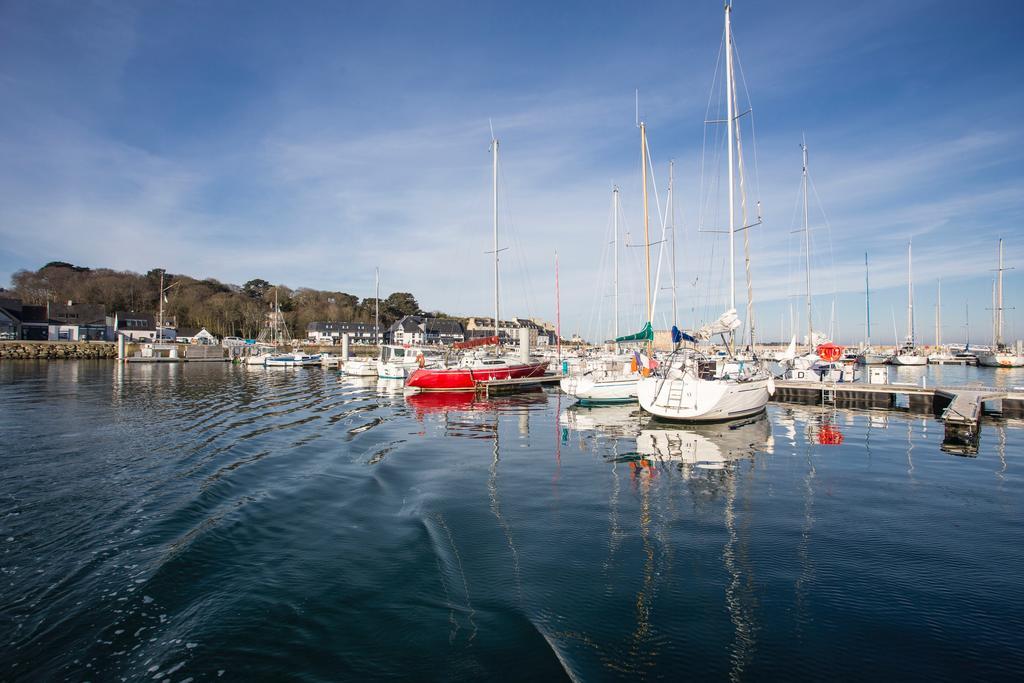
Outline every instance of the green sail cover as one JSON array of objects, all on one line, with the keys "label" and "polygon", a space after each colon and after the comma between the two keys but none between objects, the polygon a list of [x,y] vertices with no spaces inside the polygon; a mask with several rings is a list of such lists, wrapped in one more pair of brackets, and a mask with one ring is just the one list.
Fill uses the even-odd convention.
[{"label": "green sail cover", "polygon": [[647,322],[643,329],[637,333],[616,338],[614,343],[641,341],[653,341],[654,335],[651,323]]}]

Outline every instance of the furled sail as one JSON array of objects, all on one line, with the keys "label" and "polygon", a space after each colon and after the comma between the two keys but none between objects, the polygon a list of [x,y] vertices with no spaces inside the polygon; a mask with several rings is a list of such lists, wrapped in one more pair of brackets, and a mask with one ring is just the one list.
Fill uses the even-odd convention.
[{"label": "furled sail", "polygon": [[710,339],[713,335],[726,334],[737,329],[742,325],[742,321],[738,317],[736,309],[733,308],[723,313],[717,320],[702,327],[696,331],[695,336],[701,339]]},{"label": "furled sail", "polygon": [[619,337],[615,339],[615,343],[642,341],[653,341],[654,337],[652,326],[650,322],[647,322],[642,330],[634,334]]},{"label": "furled sail", "polygon": [[473,339],[462,342],[457,342],[452,345],[454,349],[465,349],[488,345],[495,345],[499,343],[499,337],[491,335],[492,336]]}]

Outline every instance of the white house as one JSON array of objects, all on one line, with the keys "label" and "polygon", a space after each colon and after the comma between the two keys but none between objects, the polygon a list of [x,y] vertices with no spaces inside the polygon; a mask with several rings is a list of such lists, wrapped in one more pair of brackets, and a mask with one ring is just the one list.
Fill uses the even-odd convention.
[{"label": "white house", "polygon": [[200,329],[190,328],[179,328],[177,331],[176,341],[180,343],[210,345],[217,345],[218,339],[204,327]]}]

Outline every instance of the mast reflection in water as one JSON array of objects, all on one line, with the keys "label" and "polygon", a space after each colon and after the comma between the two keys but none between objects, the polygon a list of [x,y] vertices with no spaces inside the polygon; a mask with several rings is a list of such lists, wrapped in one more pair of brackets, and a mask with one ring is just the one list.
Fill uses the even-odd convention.
[{"label": "mast reflection in water", "polygon": [[0,423],[6,436],[1,483],[3,680],[229,679],[578,679],[950,678],[1015,679],[1024,675],[1021,579],[1024,428],[1009,421],[986,423],[974,457],[953,457],[941,450],[942,424],[919,416],[770,405],[767,416],[737,423],[690,427],[657,423],[629,406],[583,409],[548,391],[489,397],[471,393],[410,396],[388,383],[352,381],[320,367],[277,372],[201,364],[173,366],[72,363],[0,363]]}]

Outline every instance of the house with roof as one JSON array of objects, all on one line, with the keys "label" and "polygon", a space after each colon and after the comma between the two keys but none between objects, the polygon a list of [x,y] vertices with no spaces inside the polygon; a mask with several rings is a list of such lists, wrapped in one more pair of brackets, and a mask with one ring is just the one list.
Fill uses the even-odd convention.
[{"label": "house with roof", "polygon": [[8,298],[0,298],[0,340],[13,340],[20,339],[21,325],[21,317],[22,305],[20,299]]},{"label": "house with roof", "polygon": [[108,339],[108,331],[107,318],[104,307],[99,304],[86,304],[69,301],[65,304],[59,304],[53,303],[49,305],[48,320],[48,339],[52,341],[79,341],[83,340],[100,341]]},{"label": "house with roof", "polygon": [[461,322],[455,319],[441,318],[424,318],[422,324],[426,344],[440,344],[445,345],[465,341],[466,337],[464,328]]},{"label": "house with roof", "polygon": [[427,318],[420,316],[407,315],[394,323],[388,330],[388,334],[393,343],[397,344],[420,345],[433,345],[448,344],[466,340],[466,335],[462,323],[458,320],[443,318]]},{"label": "house with roof", "polygon": [[327,322],[310,322],[307,326],[307,338],[311,341],[318,343],[338,344],[343,334],[349,335],[350,341],[356,344],[362,344],[373,345],[381,342],[382,333],[375,332],[375,326],[371,323],[335,321]]},{"label": "house with roof", "polygon": [[426,337],[422,318],[418,316],[406,315],[392,324],[388,330],[388,336],[392,343],[416,346],[422,345],[426,343]]},{"label": "house with roof", "polygon": [[123,336],[132,341],[155,341],[158,337],[165,341],[174,341],[176,337],[175,330],[165,324],[159,335],[158,334],[155,316],[149,313],[130,311],[115,311],[113,318],[113,331],[115,336]]},{"label": "house with roof", "polygon": [[47,340],[49,335],[49,326],[46,306],[24,305],[20,299],[11,298],[9,299],[0,299],[0,339],[36,340],[41,341]]},{"label": "house with roof", "polygon": [[204,327],[200,328],[177,328],[175,342],[186,344],[211,345],[218,345],[218,339]]}]

